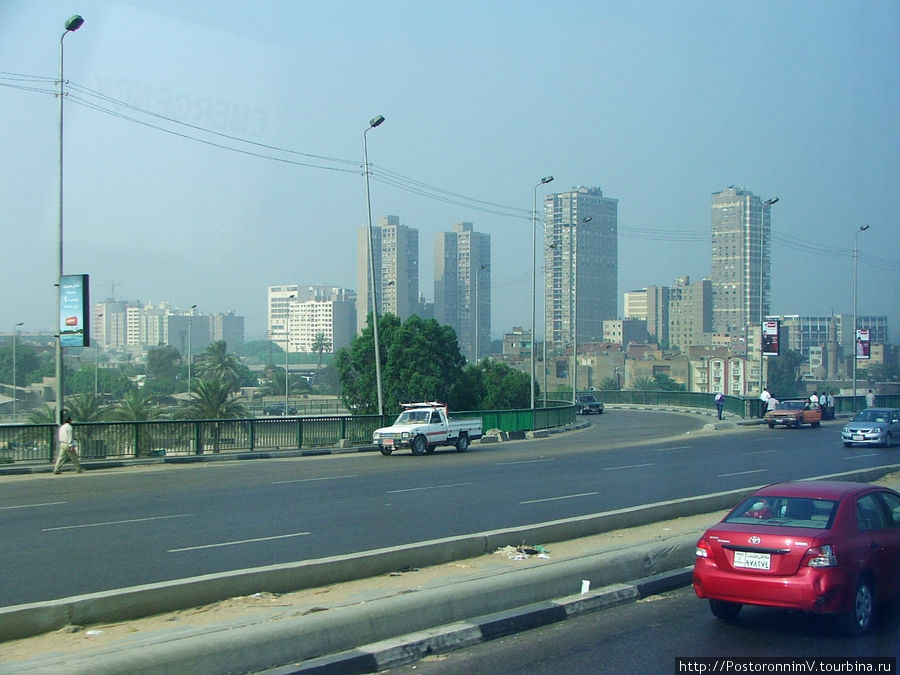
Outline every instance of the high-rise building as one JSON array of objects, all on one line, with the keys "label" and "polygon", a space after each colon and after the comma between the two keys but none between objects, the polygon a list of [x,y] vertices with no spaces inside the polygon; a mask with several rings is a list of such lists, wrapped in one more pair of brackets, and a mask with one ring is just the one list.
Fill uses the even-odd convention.
[{"label": "high-rise building", "polygon": [[668,307],[669,317],[668,332],[668,343],[686,353],[689,347],[697,345],[710,345],[712,341],[712,284],[708,278],[692,284],[688,275],[676,279],[674,284],[668,289]]},{"label": "high-rise building", "polygon": [[[372,230],[375,277],[374,282],[379,314],[391,313],[404,320],[416,312],[419,300],[418,245],[418,230],[401,224],[398,216],[381,216]],[[366,326],[371,307],[372,278],[370,273],[368,228],[364,226],[358,230],[357,296],[357,330],[361,331]]]},{"label": "high-rise building", "polygon": [[713,298],[713,326],[716,333],[731,334],[745,333],[747,326],[758,326],[770,310],[771,269],[770,206],[746,189],[732,186],[711,195],[712,246],[711,275]]},{"label": "high-rise building", "polygon": [[669,344],[669,287],[663,286],[649,286],[643,289],[624,292],[624,319],[644,319],[647,323],[647,331],[651,340],[665,345]]},{"label": "high-rise building", "polygon": [[356,291],[338,287],[311,285],[303,286],[294,284],[268,287],[268,338],[289,352],[317,352],[316,346],[321,338],[324,345],[323,353],[331,353],[349,345],[356,330]]},{"label": "high-rise building", "polygon": [[218,313],[210,316],[211,341],[224,341],[228,350],[233,351],[244,342],[244,317],[236,314],[232,311],[227,313]]},{"label": "high-rise building", "polygon": [[489,235],[474,231],[472,222],[456,223],[451,232],[438,233],[435,237],[435,247],[434,316],[439,323],[451,326],[456,332],[461,353],[471,362],[486,355],[490,348],[491,310],[490,260],[491,256]]},{"label": "high-rise building", "polygon": [[[617,318],[617,280],[618,266],[617,243],[617,199],[604,197],[600,189],[578,186],[566,192],[549,195],[544,198],[544,249],[545,337],[554,353],[559,353],[572,344],[574,327],[578,343],[602,341],[603,321]],[[572,321],[577,314],[577,323]]]}]

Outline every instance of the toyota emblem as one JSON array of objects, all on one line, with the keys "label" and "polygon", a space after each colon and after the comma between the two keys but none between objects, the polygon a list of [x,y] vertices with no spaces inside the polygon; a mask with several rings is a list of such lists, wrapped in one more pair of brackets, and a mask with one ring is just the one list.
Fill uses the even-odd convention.
[{"label": "toyota emblem", "polygon": [[753,536],[748,539],[750,544],[752,544],[756,545],[761,543],[761,538],[757,536]]}]

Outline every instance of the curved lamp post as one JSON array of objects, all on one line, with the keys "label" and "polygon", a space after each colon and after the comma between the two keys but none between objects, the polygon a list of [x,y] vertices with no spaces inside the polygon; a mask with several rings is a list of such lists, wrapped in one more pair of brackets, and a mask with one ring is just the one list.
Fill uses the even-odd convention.
[{"label": "curved lamp post", "polygon": [[764,383],[763,330],[763,322],[765,317],[764,306],[764,232],[765,210],[768,207],[778,202],[780,198],[776,197],[762,202],[760,216],[760,247],[759,292],[759,313],[758,324],[760,331],[759,354],[759,393],[762,394]]},{"label": "curved lamp post", "polygon": [[[577,274],[576,239],[575,224],[570,224],[570,285],[573,297],[571,314],[573,351],[573,381],[572,404],[575,405],[577,394],[577,286]],[[585,224],[592,220],[591,215],[583,218],[578,224]]]},{"label": "curved lamp post", "polygon": [[531,338],[532,342],[531,346],[530,375],[530,406],[532,410],[535,408],[535,351],[536,329],[536,297],[535,293],[536,277],[536,224],[537,220],[536,205],[536,192],[539,187],[554,180],[554,176],[546,176],[541,179],[539,183],[535,184],[533,191],[532,234],[532,267],[531,290]]},{"label": "curved lamp post", "polygon": [[378,310],[377,301],[374,256],[372,218],[369,175],[370,171],[367,156],[367,132],[381,125],[385,120],[384,115],[379,115],[371,120],[363,135],[364,147],[364,159],[367,209],[369,264],[371,280],[371,299],[376,375],[378,415],[383,415],[384,411],[379,337],[378,330]]},{"label": "curved lamp post", "polygon": [[192,321],[195,308],[198,306],[195,304],[190,307],[189,319],[188,344],[188,371],[187,392],[190,396],[191,391],[192,377]]},{"label": "curved lamp post", "polygon": [[14,325],[12,349],[12,368],[13,400],[12,414],[13,416],[13,423],[16,423],[17,419],[17,404],[16,355],[16,347],[18,330],[25,322],[19,322]]},{"label": "curved lamp post", "polygon": [[857,363],[856,338],[858,327],[858,234],[869,229],[870,225],[862,225],[857,228],[854,233],[853,264],[853,271],[854,275],[853,284],[854,307],[853,316],[853,329],[851,339],[853,346],[852,389],[852,395],[855,409],[857,382]]},{"label": "curved lamp post", "polygon": [[288,314],[285,326],[285,393],[284,416],[288,416],[289,404],[289,351],[290,329],[290,306],[295,298],[297,298],[296,294],[291,294],[288,298]]},{"label": "curved lamp post", "polygon": [[59,41],[59,70],[58,93],[59,106],[58,121],[58,243],[57,266],[57,310],[55,320],[57,327],[56,343],[55,347],[56,407],[55,415],[57,424],[61,426],[63,417],[63,361],[62,336],[58,325],[62,310],[62,299],[61,284],[63,273],[63,144],[64,56],[63,42],[66,35],[79,29],[84,24],[84,19],[79,15],[74,15],[65,22],[65,30],[62,34]]},{"label": "curved lamp post", "polygon": [[475,365],[477,364],[479,359],[479,342],[480,338],[479,329],[479,316],[480,312],[479,293],[479,278],[482,271],[489,267],[485,264],[481,264],[476,267],[475,278],[475,305],[474,309],[475,313],[474,331],[475,335],[474,356]]}]

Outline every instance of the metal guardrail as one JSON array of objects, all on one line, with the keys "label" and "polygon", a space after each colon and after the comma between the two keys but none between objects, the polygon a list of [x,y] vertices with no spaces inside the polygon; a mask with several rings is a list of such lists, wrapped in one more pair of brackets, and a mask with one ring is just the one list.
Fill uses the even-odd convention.
[{"label": "metal guardrail", "polygon": [[[334,446],[344,440],[360,445],[370,443],[373,430],[392,423],[393,415],[320,415],[291,417],[267,417],[215,420],[167,420],[128,422],[75,423],[75,437],[79,440],[81,459],[131,458],[262,451]],[[454,413],[453,418],[481,417],[484,431],[495,429],[507,432],[521,432],[565,426],[575,422],[576,414],[570,400],[547,400],[546,407],[531,409],[464,411]],[[51,462],[55,453],[55,426],[49,424],[0,425],[0,463]],[[624,390],[585,392],[594,394],[607,405],[640,405],[715,410],[714,395],[702,393]],[[726,396],[725,411],[744,418],[761,417],[762,405],[758,399]],[[864,396],[835,398],[835,412],[841,414],[865,407]],[[900,407],[900,395],[879,396],[878,404],[887,407]]]}]

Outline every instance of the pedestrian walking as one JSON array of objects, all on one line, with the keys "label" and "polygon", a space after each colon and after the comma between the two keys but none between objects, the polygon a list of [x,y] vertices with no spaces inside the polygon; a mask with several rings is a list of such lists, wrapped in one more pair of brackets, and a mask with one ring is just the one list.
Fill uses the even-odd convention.
[{"label": "pedestrian walking", "polygon": [[871,388],[865,396],[866,404],[866,408],[871,408],[875,407],[875,395]]},{"label": "pedestrian walking", "polygon": [[80,465],[77,448],[77,443],[73,436],[73,431],[72,420],[70,416],[66,416],[63,424],[59,427],[58,434],[58,453],[54,468],[54,474],[59,474],[62,466],[66,460],[71,460],[77,472],[80,473],[84,470]]},{"label": "pedestrian walking", "polygon": [[763,389],[760,395],[760,399],[762,403],[760,407],[760,417],[763,417],[768,407],[768,402],[771,397],[771,395],[767,388],[763,388]]},{"label": "pedestrian walking", "polygon": [[725,396],[723,392],[718,392],[715,396],[715,403],[717,411],[717,416],[719,420],[723,420],[723,416],[724,404]]}]

